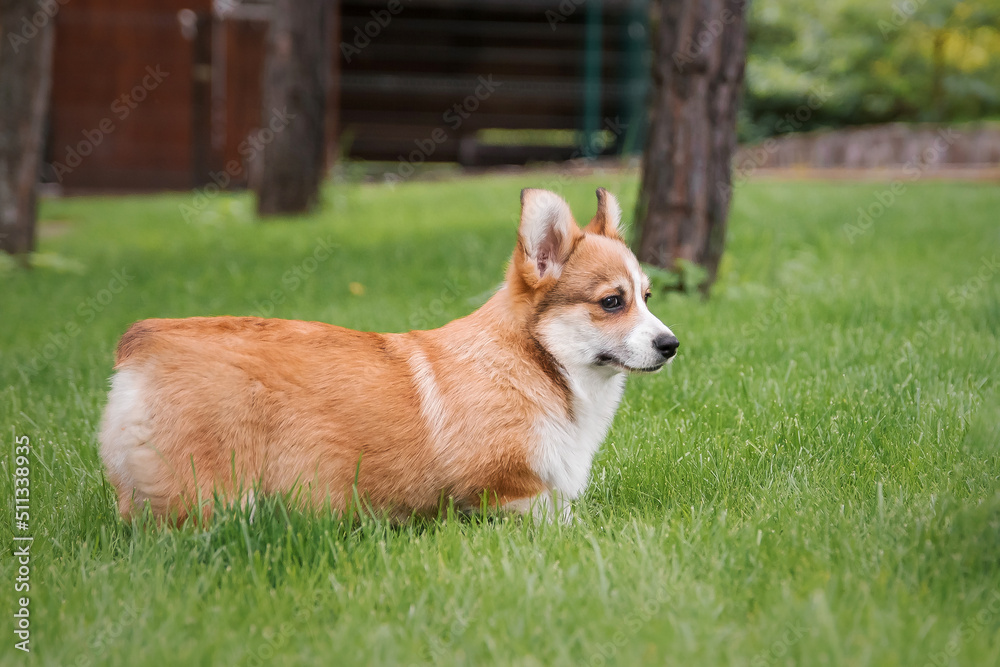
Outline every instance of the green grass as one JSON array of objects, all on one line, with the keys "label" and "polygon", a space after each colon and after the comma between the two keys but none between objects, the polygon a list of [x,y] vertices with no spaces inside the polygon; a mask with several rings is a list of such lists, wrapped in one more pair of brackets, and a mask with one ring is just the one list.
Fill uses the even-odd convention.
[{"label": "green grass", "polygon": [[[147,317],[268,313],[267,300],[281,300],[272,314],[390,332],[439,325],[474,309],[499,282],[513,242],[520,187],[558,186],[582,219],[593,211],[597,184],[619,192],[628,212],[637,193],[634,177],[616,173],[570,180],[539,173],[397,186],[338,185],[327,192],[324,213],[291,223],[250,224],[246,197],[219,197],[189,224],[179,214],[191,195],[44,201],[41,267],[29,272],[0,267],[0,423],[4,428],[0,521],[6,545],[12,544],[13,438],[31,438],[31,660],[38,664],[366,664],[977,665],[1000,664],[1000,334],[1000,273],[975,279],[1000,253],[1000,192],[992,185],[915,183],[853,244],[843,230],[884,186],[816,183],[753,183],[737,190],[726,255],[712,299],[658,294],[650,304],[682,341],[679,358],[664,374],[632,379],[573,526],[539,525],[509,517],[389,525],[300,514],[277,499],[266,502],[253,523],[235,510],[200,528],[162,529],[121,523],[102,472],[95,437],[117,338],[130,322]],[[16,563],[5,555],[0,566],[3,610],[0,663],[20,664],[12,635]],[[310,263],[318,243],[336,245],[328,260]],[[127,284],[117,295],[107,290],[117,270]]]}]

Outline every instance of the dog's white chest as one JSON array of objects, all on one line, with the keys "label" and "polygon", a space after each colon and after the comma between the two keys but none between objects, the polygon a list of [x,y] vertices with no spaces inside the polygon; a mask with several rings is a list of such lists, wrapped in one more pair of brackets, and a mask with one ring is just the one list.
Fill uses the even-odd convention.
[{"label": "dog's white chest", "polygon": [[550,490],[556,491],[563,500],[576,499],[586,488],[594,455],[607,435],[624,390],[625,374],[608,374],[590,371],[570,380],[573,397],[573,419],[569,420],[565,416],[549,414],[541,417],[536,427],[538,442],[534,464],[535,471]]}]

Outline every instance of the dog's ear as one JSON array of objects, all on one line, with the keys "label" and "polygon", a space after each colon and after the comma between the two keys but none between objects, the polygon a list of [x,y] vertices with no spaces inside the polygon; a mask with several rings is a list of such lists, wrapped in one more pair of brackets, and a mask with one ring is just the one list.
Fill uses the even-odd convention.
[{"label": "dog's ear", "polygon": [[603,188],[598,188],[596,192],[598,201],[598,208],[594,217],[584,230],[585,232],[602,235],[614,239],[621,239],[619,232],[622,212],[616,197]]},{"label": "dog's ear", "polygon": [[582,234],[566,202],[556,194],[546,190],[536,189],[523,189],[521,195],[521,214],[518,238],[518,250],[515,254],[515,266],[528,286],[534,288],[543,280],[557,279],[565,263]]}]

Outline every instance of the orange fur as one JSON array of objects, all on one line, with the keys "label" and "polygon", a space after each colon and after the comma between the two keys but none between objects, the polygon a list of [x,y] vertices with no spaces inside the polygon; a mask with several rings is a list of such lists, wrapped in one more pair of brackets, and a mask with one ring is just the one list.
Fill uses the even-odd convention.
[{"label": "orange fur", "polygon": [[571,219],[533,221],[529,205],[549,206],[538,215],[570,215],[547,192],[527,190],[523,196],[523,224],[503,288],[480,309],[437,330],[392,334],[358,332],[324,323],[236,317],[143,320],[129,327],[118,345],[113,386],[101,430],[102,454],[125,518],[147,501],[157,517],[176,513],[182,518],[217,494],[236,501],[251,491],[274,494],[298,489],[315,504],[345,509],[357,481],[357,491],[375,508],[403,518],[411,513],[432,514],[449,498],[461,509],[478,508],[484,496],[491,505],[518,504],[553,489],[538,462],[540,418],[572,425],[580,407],[575,380],[540,340],[540,328],[562,309],[585,308],[613,336],[624,337],[635,325],[635,310],[609,316],[593,300],[616,284],[634,301],[627,251],[607,213],[603,190],[599,192],[599,211],[585,233]]}]

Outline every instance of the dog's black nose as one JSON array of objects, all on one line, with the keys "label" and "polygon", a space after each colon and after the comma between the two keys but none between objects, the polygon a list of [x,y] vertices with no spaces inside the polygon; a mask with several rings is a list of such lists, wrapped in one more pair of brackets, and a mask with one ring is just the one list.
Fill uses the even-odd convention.
[{"label": "dog's black nose", "polygon": [[666,360],[674,356],[679,346],[679,341],[673,334],[662,334],[653,339],[653,345]]}]

